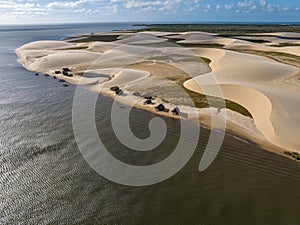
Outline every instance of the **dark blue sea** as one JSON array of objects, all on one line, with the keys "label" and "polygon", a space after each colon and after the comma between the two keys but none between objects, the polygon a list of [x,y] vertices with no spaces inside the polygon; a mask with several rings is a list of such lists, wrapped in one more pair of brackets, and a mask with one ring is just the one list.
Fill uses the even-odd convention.
[{"label": "dark blue sea", "polygon": [[[300,164],[264,150],[227,134],[220,152],[213,164],[206,171],[199,173],[198,168],[210,131],[202,128],[196,151],[186,166],[178,173],[166,181],[146,187],[131,187],[114,183],[104,178],[94,171],[83,158],[75,141],[72,125],[72,107],[76,86],[63,87],[57,80],[42,75],[36,76],[22,67],[17,61],[15,49],[28,42],[39,40],[58,40],[76,34],[117,30],[133,29],[132,24],[66,24],[54,25],[0,26],[0,224],[151,224],[244,225],[300,225]],[[97,109],[95,118],[99,134],[112,153],[120,159],[134,164],[156,162],[165,158],[172,153],[172,148],[178,143],[179,121],[163,117],[169,129],[166,139],[154,152],[148,153],[146,157],[139,153],[132,153],[118,141],[113,131],[110,114],[113,100],[99,96],[100,105]],[[155,115],[135,108],[131,112],[131,128],[140,138],[149,136],[148,123]]]}]

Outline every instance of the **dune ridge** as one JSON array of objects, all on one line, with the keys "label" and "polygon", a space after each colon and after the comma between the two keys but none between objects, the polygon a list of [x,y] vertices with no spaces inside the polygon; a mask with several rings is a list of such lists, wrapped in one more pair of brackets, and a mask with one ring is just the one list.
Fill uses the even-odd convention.
[{"label": "dune ridge", "polygon": [[[290,120],[295,121],[287,126],[286,121],[279,120],[280,118],[273,116],[277,114],[278,104],[284,104],[280,102],[274,102],[273,99],[277,99],[278,90],[286,90],[282,95],[282,101],[289,102],[291,107],[295,106],[294,98],[291,102],[289,88],[281,84],[282,78],[296,76],[299,74],[299,68],[281,64],[263,57],[234,52],[228,50],[214,49],[199,49],[193,49],[196,54],[209,58],[212,62],[210,64],[212,72],[208,74],[202,75],[185,82],[184,86],[189,89],[200,93],[204,93],[203,86],[207,88],[212,85],[207,77],[215,76],[225,98],[238,103],[248,109],[252,115],[256,126],[265,137],[271,142],[283,148],[291,150],[296,152],[300,152],[300,146],[296,137],[292,135],[288,137],[285,135],[287,131],[300,132],[300,123],[294,123],[299,120],[291,115]],[[299,88],[300,84],[296,87]],[[274,107],[275,103],[277,107]]]}]

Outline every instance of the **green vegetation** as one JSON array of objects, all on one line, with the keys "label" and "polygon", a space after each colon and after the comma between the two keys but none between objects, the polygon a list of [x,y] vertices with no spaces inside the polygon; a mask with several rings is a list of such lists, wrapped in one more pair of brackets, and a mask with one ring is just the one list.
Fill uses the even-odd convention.
[{"label": "green vegetation", "polygon": [[190,97],[193,100],[195,107],[200,108],[204,108],[213,107],[221,109],[225,107],[224,106],[229,109],[239,113],[248,117],[252,118],[252,116],[248,110],[242,106],[234,102],[228,100],[224,100],[220,98],[209,96],[208,96],[194,92],[188,89],[184,88],[186,92]]},{"label": "green vegetation", "polygon": [[203,48],[223,48],[224,46],[225,45],[219,44],[200,44],[184,43],[178,43],[176,42],[180,41],[184,39],[171,38],[168,38],[168,42],[170,42],[183,47],[190,48],[198,48],[196,47]]},{"label": "green vegetation", "polygon": [[190,77],[186,77],[186,78],[174,80],[172,80],[183,87],[183,88],[190,97],[197,108],[207,108],[212,107],[221,109],[225,107],[248,117],[252,118],[252,116],[248,110],[242,106],[234,102],[228,100],[224,100],[224,99],[211,96],[207,96],[203,94],[198,93],[185,88],[183,84],[188,80],[190,79]]},{"label": "green vegetation", "polygon": [[87,35],[79,37],[73,38],[68,39],[67,41],[73,43],[82,43],[98,41],[105,42],[110,42],[117,41],[120,35],[110,35],[107,34],[103,35]]},{"label": "green vegetation", "polygon": [[300,154],[295,152],[293,152],[285,151],[284,154],[298,161],[300,161]]},{"label": "green vegetation", "polygon": [[244,38],[232,37],[234,38],[245,41],[249,41],[250,42],[259,44],[270,43],[270,41],[259,39],[250,39]]},{"label": "green vegetation", "polygon": [[296,46],[300,46],[300,44],[294,43],[278,43],[280,44],[272,45],[270,46],[275,47],[287,47]]},{"label": "green vegetation", "polygon": [[298,66],[300,65],[300,57],[292,54],[280,52],[258,51],[260,50],[239,50],[239,52],[241,52],[251,54],[258,55],[270,58],[276,61],[287,64],[291,65]]},{"label": "green vegetation", "polygon": [[208,58],[202,57],[200,57],[204,63],[206,63],[208,66],[211,62],[212,61]]},{"label": "green vegetation", "polygon": [[221,34],[223,36],[231,36],[235,35],[238,36],[251,33],[260,33],[283,32],[300,32],[300,25],[281,25],[275,24],[277,25],[263,24],[206,24],[149,24],[138,24],[135,26],[144,26],[146,27],[140,30],[147,31],[154,31],[177,32],[201,31],[205,32]]},{"label": "green vegetation", "polygon": [[190,48],[223,48],[224,46],[225,45],[219,44],[199,44],[183,43],[176,43],[179,45],[183,47]]},{"label": "green vegetation", "polygon": [[241,114],[249,117],[252,118],[252,116],[250,112],[245,108],[237,103],[227,100],[225,100],[226,108],[230,109],[236,112],[239,112]]},{"label": "green vegetation", "polygon": [[84,50],[88,49],[88,46],[77,46],[79,47],[74,47],[62,49],[63,50]]}]

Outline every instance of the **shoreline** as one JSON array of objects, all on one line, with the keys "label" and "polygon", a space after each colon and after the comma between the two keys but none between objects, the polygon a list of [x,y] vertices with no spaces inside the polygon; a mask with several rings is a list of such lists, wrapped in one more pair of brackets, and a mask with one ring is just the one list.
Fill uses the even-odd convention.
[{"label": "shoreline", "polygon": [[[161,103],[171,109],[179,105],[165,102],[161,98],[157,97],[154,105],[146,106],[142,103],[145,99],[136,97],[131,94],[133,93],[126,89],[128,83],[133,83],[151,77],[150,74],[141,73],[141,71],[137,69],[127,69],[126,67],[119,71],[120,74],[116,75],[117,68],[113,68],[110,72],[108,67],[105,72],[108,77],[83,78],[77,75],[81,71],[81,67],[84,68],[84,64],[80,59],[89,57],[90,62],[103,55],[97,55],[95,52],[99,51],[103,54],[109,51],[110,48],[113,43],[109,42],[101,43],[101,46],[96,43],[77,43],[75,46],[67,42],[61,42],[51,43],[49,42],[38,45],[39,48],[26,49],[30,52],[31,56],[24,54],[24,49],[19,48],[15,51],[19,57],[19,62],[29,71],[42,73],[57,77],[57,79],[63,79],[68,82],[77,85],[91,85],[90,90],[105,96],[109,97],[127,106],[131,106],[132,102],[138,101],[138,103],[133,106],[159,115],[177,119],[181,119],[181,118],[170,113],[159,112],[154,109],[154,107]],[[193,115],[193,118],[197,117],[200,126],[213,130],[218,130],[218,127],[212,127],[210,122],[213,117],[220,121],[224,120],[226,124],[226,129],[224,130],[235,137],[244,139],[244,140],[276,154],[292,159],[295,159],[285,153],[288,152],[293,152],[272,143],[264,137],[254,124],[254,120],[250,118],[228,109],[223,109],[219,110],[215,108],[192,108],[188,106],[178,106],[188,114],[194,110],[197,110],[197,115]],[[80,56],[79,58],[73,57],[71,65],[64,62],[60,65],[54,64],[53,68],[35,66],[34,63],[41,58],[46,57],[50,54],[56,54],[57,49],[68,53],[75,50],[69,50],[74,47]],[[114,84],[112,81],[118,80],[120,82],[124,76],[125,82],[119,84],[121,88],[125,88],[125,92],[130,94],[129,96],[123,97],[118,97],[110,91],[108,87]],[[72,73],[74,70],[74,77],[67,77],[61,74],[55,74],[55,70],[56,69],[70,66]],[[92,72],[95,74],[103,74],[104,69],[98,69],[99,71],[95,73],[97,69],[91,68]],[[88,49],[92,48],[92,51],[84,52],[79,48],[87,47],[85,46],[88,44]],[[127,73],[135,73],[136,77],[132,80],[128,77]],[[156,43],[157,39],[153,39],[147,42]],[[227,113],[227,118],[223,117],[222,113]],[[42,51],[46,49],[46,53]],[[121,39],[121,42],[126,39]]]}]

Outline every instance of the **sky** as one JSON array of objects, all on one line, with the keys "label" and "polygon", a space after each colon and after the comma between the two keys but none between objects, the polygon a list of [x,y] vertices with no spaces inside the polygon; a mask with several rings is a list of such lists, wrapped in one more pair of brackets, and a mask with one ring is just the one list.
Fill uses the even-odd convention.
[{"label": "sky", "polygon": [[162,22],[239,22],[300,22],[300,0],[236,0],[155,0],[59,0],[0,0],[0,24],[62,23],[83,22]]}]

